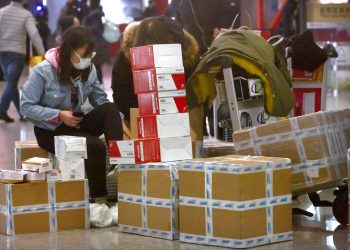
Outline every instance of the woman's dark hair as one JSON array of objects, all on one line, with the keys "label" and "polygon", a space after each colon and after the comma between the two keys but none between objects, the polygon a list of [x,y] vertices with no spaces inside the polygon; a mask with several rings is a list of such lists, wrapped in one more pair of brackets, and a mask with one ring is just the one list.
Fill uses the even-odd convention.
[{"label": "woman's dark hair", "polygon": [[172,19],[164,16],[159,16],[155,17],[150,17],[143,20],[135,32],[133,43],[133,47],[154,44],[164,44],[177,43],[181,44],[183,48],[187,47],[187,43],[182,26],[179,23]]},{"label": "woman's dark hair", "polygon": [[88,56],[94,51],[95,47],[95,39],[94,35],[88,28],[81,26],[76,26],[78,27],[73,27],[67,30],[63,35],[61,44],[58,49],[58,71],[59,79],[61,83],[70,83],[72,78],[78,76],[81,72],[83,82],[87,81],[92,67],[90,67],[84,70],[76,70],[73,66],[71,60],[71,56],[73,51],[86,46],[86,52],[84,56]]}]

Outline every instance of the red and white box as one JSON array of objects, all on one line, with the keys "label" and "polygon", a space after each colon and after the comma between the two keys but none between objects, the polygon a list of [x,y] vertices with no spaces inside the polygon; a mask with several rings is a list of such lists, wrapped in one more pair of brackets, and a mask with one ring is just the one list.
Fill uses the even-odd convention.
[{"label": "red and white box", "polygon": [[190,136],[189,113],[176,113],[176,114],[158,115],[137,117],[138,125],[138,138],[142,139],[143,138],[164,138],[175,137]]},{"label": "red and white box", "polygon": [[184,67],[174,67],[170,68],[157,68],[142,70],[133,71],[133,76],[134,90],[135,94],[152,92],[159,91],[163,91],[180,90],[185,89],[185,81],[186,83],[185,76]]},{"label": "red and white box", "polygon": [[181,45],[179,44],[157,44],[155,45],[151,45],[136,47],[130,49],[131,65],[133,71],[138,70],[156,68],[181,67],[183,67],[183,63]]},{"label": "red and white box", "polygon": [[181,90],[179,91],[173,91],[155,92],[138,94],[139,117],[140,116],[155,115],[159,115],[175,113],[184,113],[188,112],[187,102],[186,95],[186,90]]},{"label": "red and white box", "polygon": [[191,137],[186,137],[163,138],[159,139],[157,138],[149,139],[140,139],[129,141],[109,141],[110,164],[138,164],[152,162],[161,162],[176,161],[192,159],[192,146]]}]

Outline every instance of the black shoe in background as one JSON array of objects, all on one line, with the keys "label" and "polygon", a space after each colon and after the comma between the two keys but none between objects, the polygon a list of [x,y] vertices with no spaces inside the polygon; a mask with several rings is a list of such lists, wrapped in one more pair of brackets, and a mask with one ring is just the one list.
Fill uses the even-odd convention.
[{"label": "black shoe in background", "polygon": [[7,114],[8,113],[0,113],[0,120],[2,120],[6,122],[6,123],[10,123],[14,122],[14,119],[10,118]]}]

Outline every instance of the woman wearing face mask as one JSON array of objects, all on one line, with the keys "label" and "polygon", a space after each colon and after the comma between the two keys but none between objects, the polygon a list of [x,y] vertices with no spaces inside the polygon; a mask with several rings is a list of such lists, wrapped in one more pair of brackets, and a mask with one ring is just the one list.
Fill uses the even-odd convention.
[{"label": "woman wearing face mask", "polygon": [[[98,137],[104,134],[106,141],[122,139],[122,128],[120,114],[117,106],[109,102],[106,95],[97,79],[96,69],[91,62],[96,53],[94,52],[95,46],[94,36],[87,28],[80,26],[69,29],[63,36],[61,45],[57,48],[49,50],[45,56],[46,60],[35,67],[24,86],[21,98],[21,111],[34,125],[34,130],[39,146],[54,154],[54,136],[61,135],[81,136],[87,138],[87,146],[88,158],[85,162],[85,167],[90,187],[90,194],[92,198],[102,197],[106,195],[106,152],[105,145]],[[83,114],[81,107],[87,98],[94,108],[91,112]]]}]

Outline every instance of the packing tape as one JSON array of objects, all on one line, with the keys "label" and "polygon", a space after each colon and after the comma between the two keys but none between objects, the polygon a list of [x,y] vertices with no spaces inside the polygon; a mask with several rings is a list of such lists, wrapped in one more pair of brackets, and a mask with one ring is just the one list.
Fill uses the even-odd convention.
[{"label": "packing tape", "polygon": [[48,196],[50,208],[49,218],[50,222],[50,232],[57,232],[57,219],[55,203],[56,203],[56,183],[54,182],[48,182]]},{"label": "packing tape", "polygon": [[293,239],[293,232],[287,232],[282,234],[275,234],[269,237],[270,236],[252,238],[244,239],[234,239],[215,237],[211,237],[211,238],[204,236],[180,233],[180,241],[189,243],[204,244],[213,246],[217,246],[235,248],[250,248],[270,243],[271,242],[277,242],[291,240]]},{"label": "packing tape", "polygon": [[169,163],[169,167],[171,184],[170,196],[172,212],[170,213],[171,219],[170,217],[172,231],[177,232],[179,227],[178,222],[178,216],[179,202],[178,183],[179,178],[178,173],[178,163]]},{"label": "packing tape", "polygon": [[130,233],[148,236],[157,238],[168,239],[168,240],[179,239],[179,234],[178,232],[174,232],[158,230],[143,228],[132,226],[119,224],[119,231],[121,232]]},{"label": "packing tape", "polygon": [[118,200],[121,201],[138,204],[145,206],[149,205],[151,206],[168,208],[172,208],[172,204],[171,200],[167,199],[154,198],[141,196],[128,194],[122,193],[118,193]]},{"label": "packing tape", "polygon": [[133,171],[131,170],[139,171],[146,168],[146,166],[148,170],[168,170],[170,166],[174,166],[178,165],[178,162],[169,162],[167,163],[156,163],[138,164],[123,164],[119,165],[118,170],[119,172],[124,171]]},{"label": "packing tape", "polygon": [[[212,170],[210,169],[205,168],[205,200],[212,200]],[[205,216],[206,224],[206,234],[208,237],[212,237],[213,235],[213,226],[212,211],[212,207],[208,206],[205,207],[206,218]]]},{"label": "packing tape", "polygon": [[[303,142],[300,137],[302,136],[298,136],[298,131],[300,131],[297,119],[293,118],[289,120],[291,121],[290,122],[292,127],[292,135],[294,132],[294,138],[296,142],[297,149],[300,161],[303,162],[304,162],[308,159],[307,158]],[[313,128],[313,131],[315,131],[315,128]],[[316,130],[317,132],[317,127]]]},{"label": "packing tape", "polygon": [[90,228],[90,211],[89,194],[89,184],[87,179],[85,179],[84,182],[84,190],[85,206],[86,204],[85,211],[85,228],[88,229]]},{"label": "packing tape", "polygon": [[[210,170],[214,173],[218,173],[239,174],[247,174],[260,172],[264,172],[265,170],[261,163],[255,166],[247,167],[242,168],[242,164],[235,164],[227,162],[231,158],[226,158],[227,161],[216,161],[210,162],[192,161],[185,161],[180,164],[180,169],[184,170],[199,171],[201,172],[206,170],[206,169]],[[273,169],[284,169],[291,168],[291,164],[289,160],[288,162],[282,163],[273,164]],[[232,160],[251,160],[248,158],[243,158],[232,158]],[[254,160],[254,158],[251,159]]]},{"label": "packing tape", "polygon": [[[251,129],[249,133],[250,133],[250,138],[253,139],[251,140],[255,142],[259,140],[258,138],[257,140],[257,136],[256,129],[254,128],[252,129]],[[253,148],[255,156],[256,155],[261,155],[261,149],[259,143],[258,146]]]},{"label": "packing tape", "polygon": [[[147,165],[145,165],[145,166],[142,170],[142,192],[141,190],[142,197],[147,197]],[[148,227],[147,222],[147,207],[146,203],[142,203],[142,226],[143,228],[147,228]]]},{"label": "packing tape", "polygon": [[292,199],[292,195],[282,195],[284,196],[279,196],[246,201],[233,201],[209,199],[180,196],[180,205],[193,206],[207,208],[207,207],[212,208],[222,209],[236,211],[246,211],[260,208],[264,208],[269,206],[273,206],[287,204],[291,203]]},{"label": "packing tape", "polygon": [[[268,200],[269,202],[270,200],[269,207],[268,205],[266,210],[267,216],[267,235],[269,236],[269,240],[273,233],[273,211],[271,207],[274,203],[270,203],[275,199],[271,198],[273,197],[273,181],[272,164],[268,162],[264,164],[266,164],[266,196]],[[276,202],[278,202],[278,199],[276,199]]]},{"label": "packing tape", "polygon": [[7,236],[8,235],[14,235],[15,230],[14,225],[13,209],[12,188],[13,185],[11,184],[7,185],[6,185],[5,191],[6,189],[6,200],[7,208],[6,208],[8,215],[6,219]]}]

